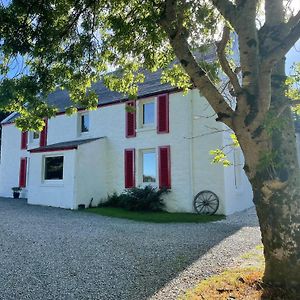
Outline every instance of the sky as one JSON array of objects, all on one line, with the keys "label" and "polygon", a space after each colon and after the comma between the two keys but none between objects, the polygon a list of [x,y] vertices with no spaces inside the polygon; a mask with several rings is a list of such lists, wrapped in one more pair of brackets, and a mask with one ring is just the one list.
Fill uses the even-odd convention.
[{"label": "sky", "polygon": [[289,75],[291,72],[291,67],[293,63],[298,62],[299,64],[300,60],[300,39],[295,45],[289,52],[286,57],[286,73]]},{"label": "sky", "polygon": [[[289,74],[291,73],[291,68],[292,64],[296,62],[300,62],[300,39],[295,45],[289,52],[286,57],[286,73]],[[300,0],[294,0],[290,1],[290,7],[296,12],[300,10]]]}]

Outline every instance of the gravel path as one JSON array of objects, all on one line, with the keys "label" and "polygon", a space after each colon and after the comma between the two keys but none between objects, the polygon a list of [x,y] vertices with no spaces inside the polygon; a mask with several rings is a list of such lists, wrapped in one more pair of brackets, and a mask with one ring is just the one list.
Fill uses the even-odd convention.
[{"label": "gravel path", "polygon": [[232,264],[236,257],[252,248],[260,242],[260,236],[256,218],[253,209],[230,216],[227,220],[206,224],[152,224],[109,218],[82,212],[76,212],[60,209],[27,205],[23,200],[1,199],[0,198],[0,299],[10,300],[27,299],[71,299],[120,299],[124,300],[163,299],[176,299],[182,292],[191,287],[203,278]]}]

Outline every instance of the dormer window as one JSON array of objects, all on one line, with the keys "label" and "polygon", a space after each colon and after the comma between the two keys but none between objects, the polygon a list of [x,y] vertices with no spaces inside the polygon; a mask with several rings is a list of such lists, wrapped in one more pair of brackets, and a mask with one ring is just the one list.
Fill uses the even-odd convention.
[{"label": "dormer window", "polygon": [[89,114],[87,113],[83,113],[85,114],[80,114],[80,133],[85,133],[89,132]]}]

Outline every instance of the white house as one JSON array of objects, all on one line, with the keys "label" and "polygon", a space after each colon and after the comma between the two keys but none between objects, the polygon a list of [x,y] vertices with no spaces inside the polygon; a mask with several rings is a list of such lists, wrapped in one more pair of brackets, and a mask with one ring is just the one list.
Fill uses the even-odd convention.
[{"label": "white house", "polygon": [[[186,95],[167,84],[160,84],[160,73],[146,73],[145,82],[139,86],[138,101],[128,101],[123,95],[107,90],[101,82],[94,85],[99,98],[98,110],[92,111],[79,111],[76,115],[68,116],[63,111],[71,104],[67,92],[57,91],[49,96],[47,103],[58,107],[59,111],[56,117],[47,120],[47,125],[41,133],[33,132],[21,132],[15,127],[14,122],[18,115],[12,114],[2,122],[2,141],[0,175],[0,196],[8,197],[12,195],[11,187],[22,186],[22,197],[28,198],[28,203],[74,209],[83,204],[87,207],[91,201],[94,205],[114,191],[120,192],[127,188],[149,184],[159,187],[168,187],[171,191],[165,198],[168,211],[194,212],[193,202],[195,195],[204,190],[212,191],[218,196],[220,203],[217,213],[226,215],[252,206],[252,190],[242,168],[243,156],[239,149],[231,149],[228,155],[235,165],[226,167],[211,163],[210,150],[227,146],[230,142],[228,130],[225,126],[215,121],[216,116],[207,101],[196,90],[192,90]],[[126,105],[136,106],[134,112],[126,110]]]}]

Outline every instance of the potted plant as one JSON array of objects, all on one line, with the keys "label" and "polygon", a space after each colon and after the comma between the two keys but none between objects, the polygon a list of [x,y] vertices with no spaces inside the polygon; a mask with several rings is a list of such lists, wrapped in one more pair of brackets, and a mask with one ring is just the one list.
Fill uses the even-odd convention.
[{"label": "potted plant", "polygon": [[13,197],[14,199],[18,199],[20,196],[20,192],[21,194],[22,188],[20,187],[13,187],[12,189],[13,193]]}]

